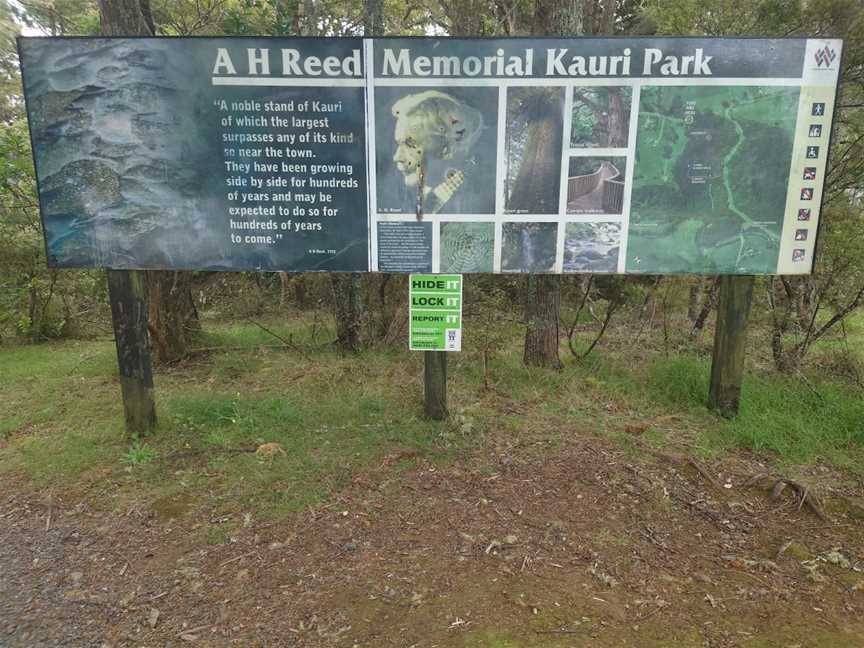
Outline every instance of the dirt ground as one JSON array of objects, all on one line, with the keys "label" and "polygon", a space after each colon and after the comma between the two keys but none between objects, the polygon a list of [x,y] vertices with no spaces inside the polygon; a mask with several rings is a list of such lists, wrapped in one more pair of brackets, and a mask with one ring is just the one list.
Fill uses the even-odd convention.
[{"label": "dirt ground", "polygon": [[349,486],[316,508],[279,521],[261,521],[246,513],[220,514],[216,500],[139,501],[127,494],[112,499],[112,490],[123,493],[123,476],[107,476],[88,492],[21,491],[21,483],[0,483],[0,631],[0,648],[39,647],[305,646],[496,647],[570,646],[839,648],[864,646],[864,487],[848,476],[816,466],[785,487],[754,458],[740,453],[712,463],[649,449],[635,436],[636,450],[574,431],[569,444],[552,448],[539,439],[508,448],[487,447],[459,461],[436,466],[406,450],[353,477]]}]

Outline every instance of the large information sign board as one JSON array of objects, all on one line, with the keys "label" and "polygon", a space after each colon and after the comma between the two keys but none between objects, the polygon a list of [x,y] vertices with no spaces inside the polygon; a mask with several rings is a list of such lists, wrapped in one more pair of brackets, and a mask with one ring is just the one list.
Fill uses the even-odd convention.
[{"label": "large information sign board", "polygon": [[549,39],[21,38],[19,46],[49,264],[56,267],[451,273],[488,272],[566,273],[570,272],[794,274],[811,272],[843,43],[824,39]]}]

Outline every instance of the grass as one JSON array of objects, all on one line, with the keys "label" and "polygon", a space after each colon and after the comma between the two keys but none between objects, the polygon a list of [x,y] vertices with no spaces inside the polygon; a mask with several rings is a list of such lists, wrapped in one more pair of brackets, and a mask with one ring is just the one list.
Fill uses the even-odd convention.
[{"label": "grass", "polygon": [[[250,349],[206,355],[181,366],[157,372],[156,387],[159,422],[156,434],[144,443],[124,439],[113,345],[101,343],[67,342],[0,350],[0,472],[21,474],[39,484],[83,486],[106,476],[120,485],[111,496],[160,498],[191,489],[212,490],[216,507],[252,506],[273,515],[314,504],[350,479],[353,472],[371,465],[386,454],[413,451],[437,461],[467,441],[463,424],[436,424],[422,420],[419,403],[410,396],[419,386],[418,364],[406,365],[399,354],[371,354],[345,359],[328,349],[308,355],[262,347],[276,340],[252,324],[217,328],[202,341],[202,346],[246,347]],[[285,325],[268,327],[278,335],[308,343],[312,340],[305,323],[292,329]],[[263,443],[278,443],[283,451],[271,456],[259,456],[253,451]]]},{"label": "grass", "polygon": [[[280,515],[317,504],[348,483],[355,473],[377,466],[388,456],[420,456],[432,461],[447,461],[481,444],[529,452],[551,452],[574,435],[604,435],[640,451],[626,430],[632,424],[646,429],[640,440],[655,446],[676,445],[707,453],[724,453],[740,446],[761,452],[777,464],[826,462],[861,470],[864,402],[849,385],[825,378],[805,380],[756,371],[747,374],[741,416],[729,422],[706,411],[708,363],[697,351],[666,356],[616,344],[602,345],[588,361],[575,364],[562,352],[569,365],[562,371],[529,370],[521,366],[518,330],[492,359],[492,390],[484,389],[481,357],[466,338],[468,351],[450,356],[451,421],[434,423],[421,417],[422,356],[391,348],[344,359],[326,345],[307,352],[266,348],[277,340],[255,324],[236,324],[211,326],[201,346],[240,349],[201,355],[181,366],[157,371],[158,431],[152,438],[131,443],[124,437],[113,345],[105,342],[62,342],[38,346],[0,347],[0,473],[71,491],[99,487],[117,507],[137,498],[169,502],[182,494],[194,493],[215,509],[255,510],[257,515]],[[308,348],[322,342],[313,322],[298,320],[266,325],[273,333]],[[263,443],[277,443],[282,451],[263,456],[253,451]],[[225,536],[224,530],[209,530],[208,542]]]},{"label": "grass", "polygon": [[[849,466],[860,458],[860,450],[864,445],[864,400],[848,386],[827,380],[813,381],[806,378],[756,374],[751,372],[746,375],[742,391],[741,411],[738,417],[729,421],[718,421],[705,432],[704,439],[708,445],[717,448],[745,447],[757,451],[770,451],[789,463],[823,461]],[[689,357],[655,362],[651,368],[649,383],[652,397],[671,406],[693,410],[704,407],[708,386],[709,362]]]},{"label": "grass", "polygon": [[157,452],[150,446],[145,444],[140,441],[137,441],[132,444],[127,452],[122,459],[123,462],[131,466],[145,465],[153,462],[158,456]]}]

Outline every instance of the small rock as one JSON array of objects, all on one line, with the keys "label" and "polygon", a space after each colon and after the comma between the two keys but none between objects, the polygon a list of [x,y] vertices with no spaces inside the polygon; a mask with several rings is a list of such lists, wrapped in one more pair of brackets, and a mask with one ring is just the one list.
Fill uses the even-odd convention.
[{"label": "small rock", "polygon": [[189,566],[184,566],[177,570],[181,575],[188,579],[192,579],[200,577],[200,569],[195,567]]},{"label": "small rock", "polygon": [[595,577],[598,581],[611,588],[617,586],[617,580],[607,573],[602,570],[597,562],[595,562],[588,568],[588,572]]},{"label": "small rock", "polygon": [[352,540],[344,545],[343,546],[343,550],[347,552],[353,552],[357,550],[357,545]]},{"label": "small rock", "polygon": [[813,555],[812,553],[806,545],[796,540],[789,540],[780,547],[776,556],[778,560],[782,556],[788,556],[800,562],[812,559]]},{"label": "small rock", "polygon": [[283,455],[287,454],[284,448],[278,443],[273,442],[269,443],[260,444],[254,453],[260,456],[272,457],[280,454]]},{"label": "small rock", "polygon": [[825,553],[820,557],[827,563],[839,566],[845,569],[849,569],[851,567],[851,563],[847,557],[842,554],[837,548]]},{"label": "small rock", "polygon": [[268,548],[271,550],[276,550],[280,549],[284,547],[284,543],[280,542],[271,542]]},{"label": "small rock", "polygon": [[158,622],[160,615],[159,610],[155,608],[151,608],[151,609],[148,615],[148,623],[151,628],[155,628]]},{"label": "small rock", "polygon": [[70,589],[65,592],[63,596],[66,600],[79,602],[87,600],[87,596],[86,593],[79,589]]},{"label": "small rock", "polygon": [[510,534],[503,538],[503,543],[509,545],[513,545],[517,543],[518,539],[516,535]]},{"label": "small rock", "polygon": [[640,423],[626,424],[625,427],[625,433],[636,436],[643,434],[649,427],[649,424],[645,422],[638,422]]}]

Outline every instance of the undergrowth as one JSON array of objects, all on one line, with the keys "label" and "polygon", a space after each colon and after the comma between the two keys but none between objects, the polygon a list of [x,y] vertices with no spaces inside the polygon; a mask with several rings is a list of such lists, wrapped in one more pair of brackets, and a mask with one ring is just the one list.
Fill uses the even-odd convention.
[{"label": "undergrowth", "polygon": [[[0,473],[55,487],[86,488],[102,483],[110,498],[171,497],[183,493],[205,493],[215,508],[253,507],[267,514],[279,514],[319,503],[361,471],[385,465],[398,469],[404,457],[446,462],[480,447],[539,447],[551,454],[572,436],[601,435],[639,451],[631,431],[640,433],[640,442],[715,454],[746,447],[779,464],[825,462],[860,470],[864,444],[864,401],[852,383],[824,376],[783,376],[757,368],[747,373],[740,416],[730,421],[712,414],[705,408],[709,363],[702,349],[639,346],[628,351],[615,342],[577,363],[561,348],[567,365],[562,371],[528,370],[521,365],[519,332],[515,327],[493,354],[486,387],[481,352],[471,348],[469,328],[465,352],[450,355],[450,421],[439,424],[422,418],[422,355],[391,349],[365,352],[355,357],[343,357],[324,344],[316,322],[300,319],[267,324],[269,333],[251,322],[213,327],[200,343],[205,350],[179,365],[157,371],[156,388],[159,423],[155,436],[130,443],[124,436],[113,345],[109,342],[60,342],[37,346],[0,348]],[[263,444],[277,444],[279,451],[264,455],[255,452]],[[281,348],[275,335],[292,343]]]}]

